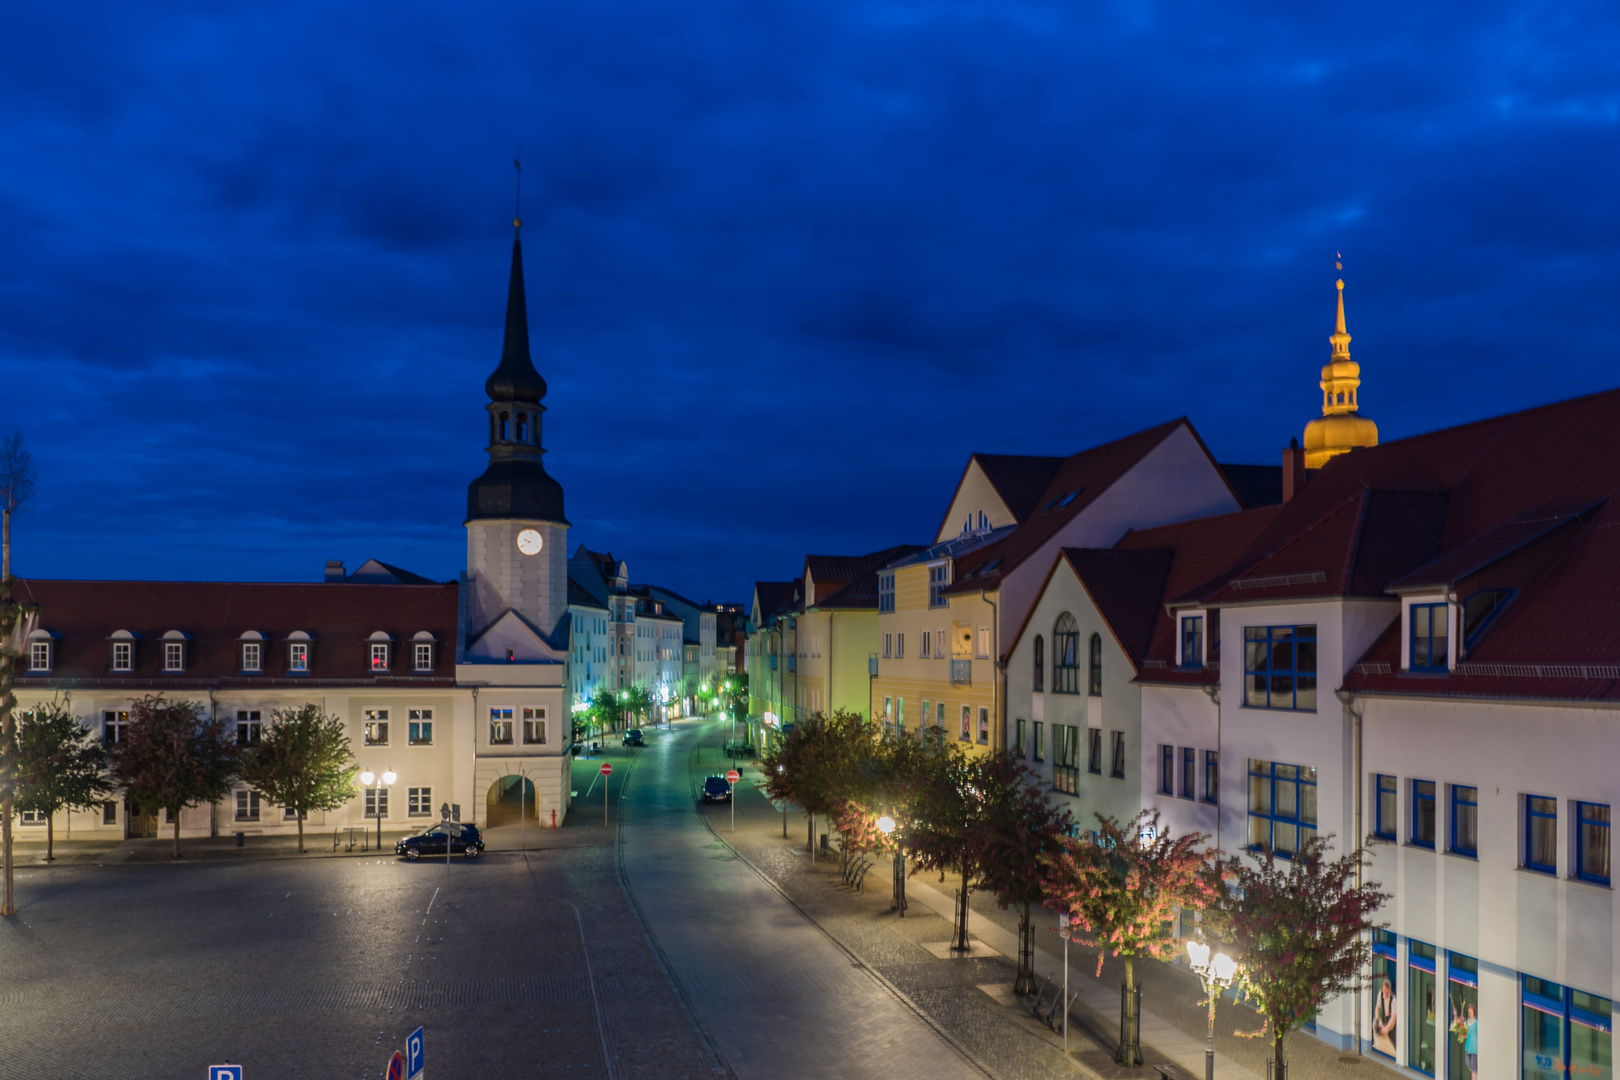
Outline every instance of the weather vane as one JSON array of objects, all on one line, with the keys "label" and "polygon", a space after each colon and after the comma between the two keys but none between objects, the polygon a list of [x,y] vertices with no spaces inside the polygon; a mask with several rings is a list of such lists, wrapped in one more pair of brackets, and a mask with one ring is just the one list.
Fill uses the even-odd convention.
[{"label": "weather vane", "polygon": [[1335,260],[1335,266],[1336,270],[1342,271],[1343,268],[1342,263],[1342,253],[1336,251]]}]

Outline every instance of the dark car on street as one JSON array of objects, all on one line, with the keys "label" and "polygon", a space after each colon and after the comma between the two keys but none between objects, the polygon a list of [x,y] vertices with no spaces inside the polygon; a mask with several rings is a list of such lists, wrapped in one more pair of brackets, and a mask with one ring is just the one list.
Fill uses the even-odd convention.
[{"label": "dark car on street", "polygon": [[731,786],[723,775],[710,775],[704,780],[700,798],[703,803],[732,801]]},{"label": "dark car on street", "polygon": [[622,745],[625,747],[641,747],[645,746],[643,734],[640,729],[629,729],[623,734]]},{"label": "dark car on street", "polygon": [[474,859],[483,853],[485,843],[477,827],[469,823],[440,822],[418,834],[400,839],[396,844],[396,854],[412,861],[425,857],[436,856],[443,857],[446,853],[446,843],[448,838],[451,854],[464,854],[467,859]]}]

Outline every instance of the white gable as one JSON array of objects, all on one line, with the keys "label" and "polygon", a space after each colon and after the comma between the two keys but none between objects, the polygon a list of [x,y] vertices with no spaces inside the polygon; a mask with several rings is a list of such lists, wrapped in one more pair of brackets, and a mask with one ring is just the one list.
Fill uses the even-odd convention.
[{"label": "white gable", "polygon": [[565,656],[552,648],[532,627],[514,612],[508,610],[477,639],[469,645],[463,663],[529,663],[562,661]]}]

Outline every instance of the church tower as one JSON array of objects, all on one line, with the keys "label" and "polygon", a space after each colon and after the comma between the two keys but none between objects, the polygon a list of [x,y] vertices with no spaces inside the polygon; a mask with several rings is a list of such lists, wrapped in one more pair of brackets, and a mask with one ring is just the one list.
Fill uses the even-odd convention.
[{"label": "church tower", "polygon": [[[467,519],[467,590],[463,646],[469,661],[551,661],[566,653],[567,641],[553,638],[567,610],[566,546],[568,528],[561,485],[546,473],[542,460],[542,418],[547,385],[533,365],[529,347],[520,235],[514,234],[503,348],[498,368],[486,379],[489,463],[483,474],[469,485]],[[526,633],[509,618],[513,615],[533,633]]]},{"label": "church tower", "polygon": [[1307,424],[1304,432],[1305,468],[1318,470],[1333,457],[1357,448],[1376,446],[1379,439],[1375,422],[1359,413],[1358,393],[1360,384],[1359,365],[1351,359],[1349,348],[1351,336],[1347,333],[1343,292],[1345,283],[1341,279],[1335,282],[1338,293],[1335,333],[1329,337],[1332,350],[1329,363],[1322,368],[1319,385],[1323,393],[1323,416]]}]

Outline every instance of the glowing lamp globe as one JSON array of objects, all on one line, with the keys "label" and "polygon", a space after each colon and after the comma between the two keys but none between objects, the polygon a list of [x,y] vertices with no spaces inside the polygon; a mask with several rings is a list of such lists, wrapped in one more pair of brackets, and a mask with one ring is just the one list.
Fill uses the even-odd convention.
[{"label": "glowing lamp globe", "polygon": [[371,786],[375,780],[375,774],[370,771],[364,771],[360,774],[359,779],[363,786]]},{"label": "glowing lamp globe", "polygon": [[895,827],[895,822],[891,817],[884,815],[879,818],[875,824],[879,831],[886,836],[892,833]]},{"label": "glowing lamp globe", "polygon": [[397,776],[392,770],[388,771],[385,771],[382,778],[385,785],[391,785],[395,783]]},{"label": "glowing lamp globe", "polygon": [[1224,954],[1218,954],[1214,957],[1213,965],[1216,976],[1221,982],[1230,982],[1235,973],[1237,964],[1232,958]]},{"label": "glowing lamp globe", "polygon": [[1205,943],[1189,940],[1186,945],[1192,967],[1197,970],[1207,969],[1210,959],[1210,946]]}]

